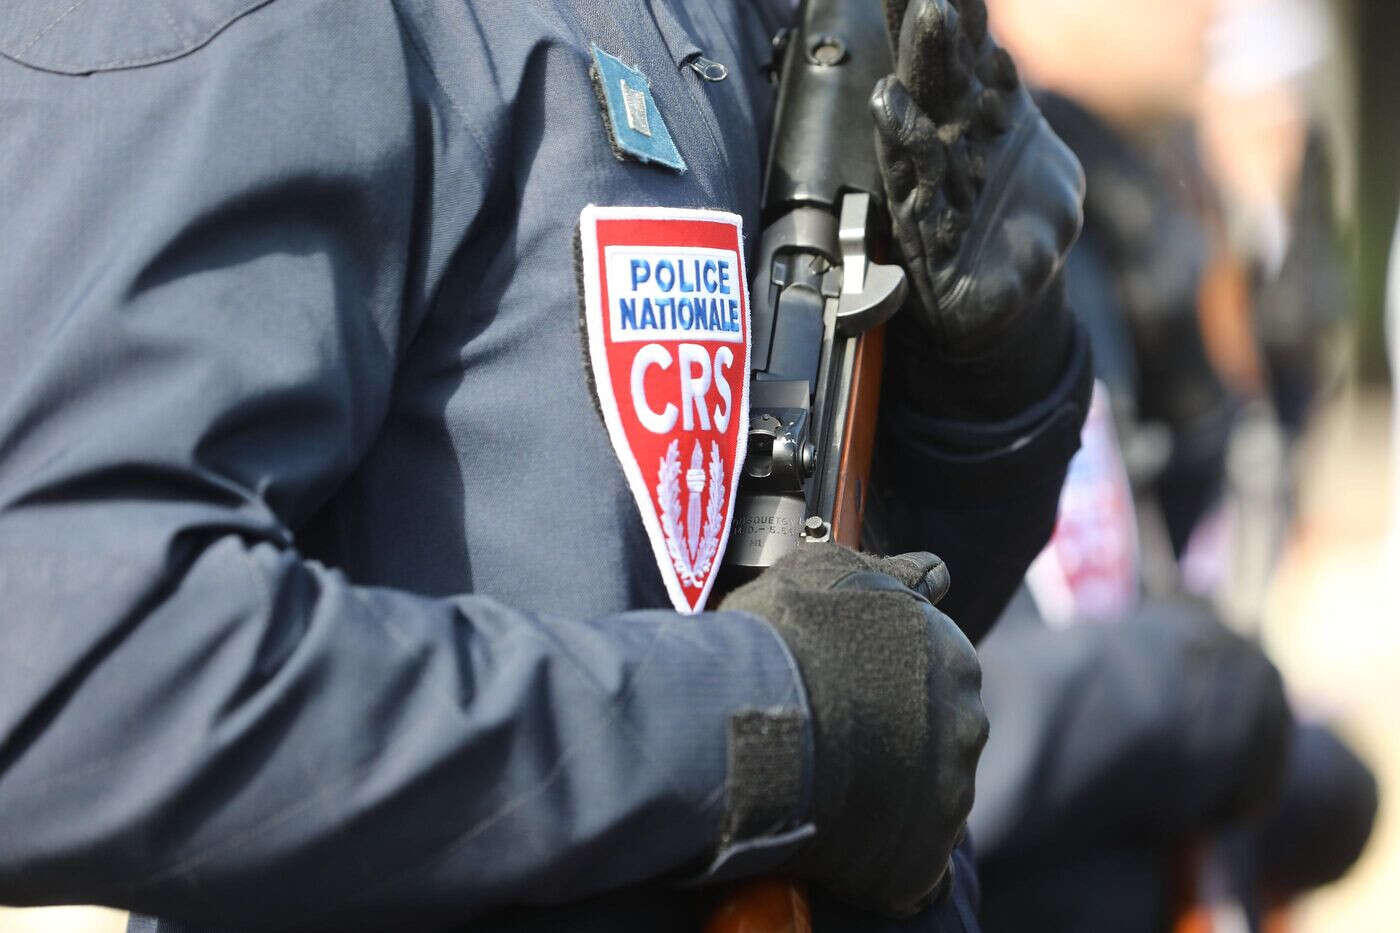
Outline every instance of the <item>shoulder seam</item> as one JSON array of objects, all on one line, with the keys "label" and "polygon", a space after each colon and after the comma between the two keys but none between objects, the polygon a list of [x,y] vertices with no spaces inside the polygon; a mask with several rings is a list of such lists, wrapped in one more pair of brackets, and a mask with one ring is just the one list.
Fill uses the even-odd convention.
[{"label": "shoulder seam", "polygon": [[439,76],[434,66],[415,24],[402,6],[401,0],[394,0],[394,6],[409,43],[431,76],[434,83],[446,99],[463,124],[484,159],[488,170],[494,170],[496,161],[490,147],[461,103]]}]

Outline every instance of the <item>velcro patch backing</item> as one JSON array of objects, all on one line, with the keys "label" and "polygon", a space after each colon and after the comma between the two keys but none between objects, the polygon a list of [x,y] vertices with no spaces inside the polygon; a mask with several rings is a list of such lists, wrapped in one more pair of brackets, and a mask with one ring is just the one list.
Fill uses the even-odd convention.
[{"label": "velcro patch backing", "polygon": [[721,832],[720,849],[742,839],[775,834],[787,828],[798,815],[802,792],[803,742],[804,718],[800,711],[750,709],[731,714],[728,725],[727,809]]}]

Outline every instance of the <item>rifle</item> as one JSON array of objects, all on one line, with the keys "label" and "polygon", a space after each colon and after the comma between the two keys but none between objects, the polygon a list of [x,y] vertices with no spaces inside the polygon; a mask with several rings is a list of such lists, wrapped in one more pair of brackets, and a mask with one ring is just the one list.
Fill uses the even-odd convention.
[{"label": "rifle", "polygon": [[[859,546],[873,447],[883,359],[883,325],[902,304],[909,286],[902,268],[873,261],[888,237],[868,99],[878,79],[894,70],[883,5],[875,0],[805,0],[796,27],[779,40],[777,106],[763,194],[763,229],[751,298],[753,339],[748,448],[720,585],[725,590],[752,577],[803,542],[832,542]],[[810,933],[810,913],[803,890],[789,881],[767,877],[736,886],[708,919],[706,933]]]}]

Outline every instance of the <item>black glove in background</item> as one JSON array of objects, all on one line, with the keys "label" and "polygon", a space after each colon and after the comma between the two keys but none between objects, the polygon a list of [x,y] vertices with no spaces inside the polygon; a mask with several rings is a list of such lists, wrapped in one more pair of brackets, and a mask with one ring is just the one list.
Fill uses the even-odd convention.
[{"label": "black glove in background", "polygon": [[1082,222],[1083,173],[1076,158],[1053,133],[1020,82],[1012,59],[989,37],[983,0],[886,0],[893,34],[897,34],[896,73],[879,81],[872,95],[877,154],[896,237],[917,298],[917,313],[897,316],[894,325],[913,358],[900,367],[903,382],[928,383],[930,365],[941,384],[933,394],[938,413],[956,417],[1006,417],[1041,397],[1062,373],[1072,340],[1072,325],[1053,283]]},{"label": "black glove in background", "polygon": [[768,620],[792,649],[808,692],[815,738],[814,820],[819,833],[786,870],[866,910],[899,917],[917,911],[937,889],[971,806],[976,763],[988,731],[979,693],[981,676],[975,651],[956,625],[931,604],[947,587],[947,573],[941,561],[927,553],[877,559],[834,545],[806,544],[787,555],[754,581],[730,593],[720,608],[749,611]]}]

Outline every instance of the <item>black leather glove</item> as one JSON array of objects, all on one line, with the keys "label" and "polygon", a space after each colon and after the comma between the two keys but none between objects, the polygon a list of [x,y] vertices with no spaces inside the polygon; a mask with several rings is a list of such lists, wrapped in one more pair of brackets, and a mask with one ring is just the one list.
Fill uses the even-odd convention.
[{"label": "black leather glove", "polygon": [[918,321],[933,350],[945,361],[982,361],[1010,342],[1020,351],[993,367],[1026,382],[1028,401],[1047,390],[1061,371],[1072,328],[1055,294],[1048,312],[1036,315],[1082,223],[1083,173],[1075,157],[1050,129],[1018,77],[1013,61],[989,36],[983,0],[885,0],[893,35],[897,35],[896,72],[878,82],[872,96],[877,154],[896,237],[918,301]]},{"label": "black leather glove", "polygon": [[787,555],[754,581],[729,594],[720,608],[749,611],[768,620],[788,644],[800,668],[812,709],[815,738],[814,839],[786,869],[859,907],[895,917],[918,910],[937,889],[972,803],[976,764],[988,732],[980,697],[981,672],[975,651],[954,623],[932,605],[947,590],[947,571],[940,559],[925,553],[878,559],[834,545],[806,544]]},{"label": "black leather glove", "polygon": [[1220,622],[1215,611],[1205,603],[1184,599],[1169,602],[1156,600],[1143,606],[1133,621],[1142,638],[1155,638],[1157,663],[1175,653],[1182,672],[1176,680],[1182,699],[1180,746],[1167,751],[1175,753],[1178,772],[1171,795],[1162,794],[1161,810],[1167,810],[1165,797],[1176,797],[1187,809],[1177,828],[1196,820],[1210,830],[1272,804],[1281,783],[1294,723],[1281,675],[1258,644],[1235,633]]}]

